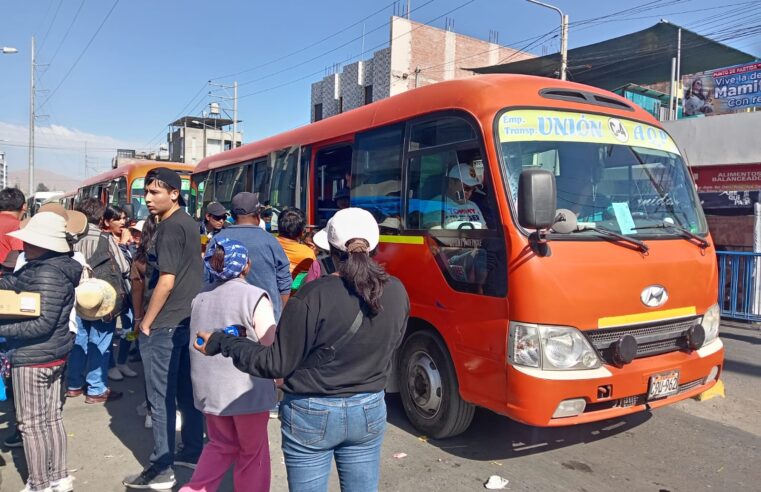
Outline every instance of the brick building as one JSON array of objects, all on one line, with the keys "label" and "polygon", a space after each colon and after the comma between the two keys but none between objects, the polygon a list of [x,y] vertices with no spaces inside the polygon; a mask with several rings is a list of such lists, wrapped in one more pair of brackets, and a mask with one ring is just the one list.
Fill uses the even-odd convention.
[{"label": "brick building", "polygon": [[391,22],[389,47],[375,52],[372,58],[344,66],[342,71],[328,76],[312,84],[311,97],[311,122],[323,119],[417,87],[443,81],[474,76],[472,72],[461,68],[465,66],[479,66],[533,58],[533,55],[493,43],[415,22],[405,18],[393,16]]}]

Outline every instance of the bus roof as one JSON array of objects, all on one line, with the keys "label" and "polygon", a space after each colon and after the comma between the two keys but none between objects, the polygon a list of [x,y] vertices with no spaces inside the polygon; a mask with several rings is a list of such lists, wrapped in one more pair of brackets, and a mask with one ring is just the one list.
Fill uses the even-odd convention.
[{"label": "bus roof", "polygon": [[[201,172],[222,167],[265,155],[295,145],[306,145],[350,135],[359,131],[382,126],[432,112],[449,109],[458,109],[466,111],[477,117],[491,117],[504,107],[547,107],[584,112],[602,112],[659,126],[658,122],[648,113],[629,101],[613,93],[582,84],[536,76],[501,74],[497,75],[483,75],[433,84],[402,93],[353,110],[206,158],[199,163],[194,172]],[[564,99],[543,97],[539,91],[547,88],[590,93],[623,105],[625,109]]]},{"label": "bus roof", "polygon": [[192,164],[188,164],[164,161],[155,161],[147,160],[120,166],[117,168],[86,179],[79,188],[103,182],[108,181],[121,176],[126,176],[133,172],[145,172],[157,167],[166,167],[174,170],[191,172],[196,167]]}]

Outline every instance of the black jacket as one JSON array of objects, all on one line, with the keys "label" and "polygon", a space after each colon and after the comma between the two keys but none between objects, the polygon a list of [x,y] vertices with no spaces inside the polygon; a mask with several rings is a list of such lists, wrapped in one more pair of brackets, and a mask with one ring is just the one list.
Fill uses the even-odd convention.
[{"label": "black jacket", "polygon": [[75,301],[75,288],[78,284],[82,271],[82,266],[67,254],[50,253],[28,263],[13,275],[0,278],[0,289],[40,293],[41,301],[41,317],[29,319],[0,320],[0,336],[7,337],[10,349],[10,361],[13,366],[22,366],[42,364],[66,358],[73,347],[75,335],[69,331],[69,317]]},{"label": "black jacket", "polygon": [[[384,389],[391,370],[393,354],[400,344],[405,331],[410,309],[409,299],[401,282],[393,276],[386,282],[380,301],[382,308],[378,314],[370,317],[366,307],[339,276],[329,275],[308,283],[290,298],[284,309],[277,328],[275,342],[268,348],[244,337],[235,337],[216,331],[209,339],[205,348],[208,355],[219,353],[230,358],[238,369],[256,377],[286,379],[282,388],[286,393],[339,396],[347,396],[359,393],[380,391]],[[357,333],[335,352],[335,357],[321,365],[312,366],[306,362],[313,351],[332,346],[351,326],[360,308],[364,310],[364,318]]]}]

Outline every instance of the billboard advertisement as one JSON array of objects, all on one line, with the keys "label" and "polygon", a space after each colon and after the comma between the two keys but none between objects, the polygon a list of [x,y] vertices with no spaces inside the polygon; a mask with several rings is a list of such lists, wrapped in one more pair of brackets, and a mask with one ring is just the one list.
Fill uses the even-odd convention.
[{"label": "billboard advertisement", "polygon": [[714,115],[731,113],[750,108],[761,107],[761,61],[747,64],[707,71],[681,77],[684,90],[683,99],[683,113],[685,117]]}]

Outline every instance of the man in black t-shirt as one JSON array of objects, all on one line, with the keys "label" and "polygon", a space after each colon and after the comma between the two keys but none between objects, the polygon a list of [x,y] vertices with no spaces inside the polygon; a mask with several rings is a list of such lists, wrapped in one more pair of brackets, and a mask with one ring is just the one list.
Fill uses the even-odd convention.
[{"label": "man in black t-shirt", "polygon": [[[157,168],[150,171],[145,177],[145,197],[147,209],[159,219],[154,245],[148,251],[146,298],[148,302],[143,319],[134,319],[140,330],[139,339],[144,368],[147,393],[152,412],[154,448],[150,457],[151,465],[138,475],[126,478],[123,482],[127,487],[156,489],[171,488],[176,484],[172,464],[194,467],[203,448],[203,416],[194,406],[189,363],[189,322],[192,300],[201,288],[203,270],[197,224],[181,207],[185,205],[180,192],[182,182],[176,172],[166,168]],[[176,408],[182,413],[182,455],[174,456]]]}]

